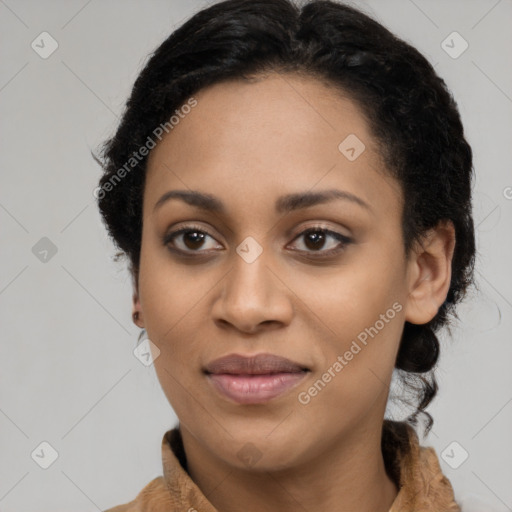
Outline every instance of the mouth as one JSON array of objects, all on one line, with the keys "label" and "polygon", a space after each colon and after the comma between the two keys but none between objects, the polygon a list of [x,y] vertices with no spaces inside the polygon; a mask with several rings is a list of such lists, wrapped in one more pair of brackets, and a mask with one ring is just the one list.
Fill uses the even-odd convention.
[{"label": "mouth", "polygon": [[220,393],[223,397],[240,404],[259,404],[267,402],[282,395],[299,384],[311,370],[307,367],[288,359],[270,354],[260,354],[250,357],[232,354],[213,361],[204,368],[203,372],[216,391]]}]

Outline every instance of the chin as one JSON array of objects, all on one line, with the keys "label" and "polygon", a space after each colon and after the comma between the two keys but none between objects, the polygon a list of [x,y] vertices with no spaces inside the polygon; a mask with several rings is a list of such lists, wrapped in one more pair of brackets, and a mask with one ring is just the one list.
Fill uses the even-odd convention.
[{"label": "chin", "polygon": [[[279,436],[272,434],[268,436],[267,432],[272,432],[269,430],[264,433],[260,432],[249,432],[240,438],[237,438],[230,443],[231,449],[232,457],[234,457],[234,463],[237,467],[259,471],[273,471],[285,469],[292,466],[296,463],[299,456],[297,449],[299,443],[290,436],[283,435],[283,439]],[[232,452],[232,446],[236,446],[235,451]]]},{"label": "chin", "polygon": [[233,465],[242,470],[246,470],[254,472],[272,472],[285,470],[292,467],[296,464],[297,453],[292,444],[288,447],[282,446],[275,446],[271,443],[266,446],[257,445],[249,442],[242,445],[242,448],[232,454],[230,458]]}]

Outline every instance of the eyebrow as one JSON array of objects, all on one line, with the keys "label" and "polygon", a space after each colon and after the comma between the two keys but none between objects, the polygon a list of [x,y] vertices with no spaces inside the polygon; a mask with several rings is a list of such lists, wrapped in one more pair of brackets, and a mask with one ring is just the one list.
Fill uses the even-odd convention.
[{"label": "eyebrow", "polygon": [[[285,213],[329,202],[337,199],[349,201],[371,211],[371,206],[359,197],[351,193],[336,189],[323,190],[325,191],[311,192],[309,191],[289,194],[279,197],[275,204],[275,211],[278,213]],[[190,205],[206,211],[221,214],[226,212],[224,204],[217,198],[213,195],[196,191],[177,190],[173,190],[165,193],[159,198],[154,207],[153,211],[157,210],[165,203],[172,199],[179,199]]]}]

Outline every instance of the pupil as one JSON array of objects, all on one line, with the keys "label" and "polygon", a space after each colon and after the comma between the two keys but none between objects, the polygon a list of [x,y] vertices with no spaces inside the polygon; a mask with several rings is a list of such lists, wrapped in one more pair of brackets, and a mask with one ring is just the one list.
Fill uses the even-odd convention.
[{"label": "pupil", "polygon": [[[317,231],[313,232],[310,232],[306,237],[306,246],[310,249],[317,249],[322,247],[325,240],[325,236],[323,232]],[[311,246],[308,242],[312,242]]]},{"label": "pupil", "polygon": [[190,231],[185,234],[184,238],[184,242],[187,247],[191,249],[195,249],[200,247],[203,241],[204,237],[204,233],[200,233],[195,231]]}]

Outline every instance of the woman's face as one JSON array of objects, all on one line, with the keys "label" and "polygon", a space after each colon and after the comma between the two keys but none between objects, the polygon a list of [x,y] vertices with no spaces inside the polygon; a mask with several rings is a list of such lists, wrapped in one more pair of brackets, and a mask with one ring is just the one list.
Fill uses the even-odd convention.
[{"label": "woman's face", "polygon": [[[154,364],[163,389],[184,430],[204,447],[229,464],[246,468],[249,458],[261,468],[289,467],[329,449],[332,444],[359,435],[370,425],[380,429],[388,395],[388,388],[406,315],[410,281],[409,263],[404,254],[401,226],[402,199],[399,184],[387,175],[368,127],[356,104],[313,79],[273,74],[254,82],[230,81],[207,88],[194,95],[197,103],[150,153],[144,194],[142,243],[138,297],[134,300],[149,339],[161,350]],[[215,377],[204,372],[215,359],[234,354],[245,356],[268,354],[285,357],[308,371],[280,368],[277,377],[247,375],[221,375],[227,367],[219,366]],[[158,201],[170,191],[208,195],[220,208],[210,211],[205,204],[176,197]],[[172,237],[171,233],[185,228],[189,231]]]}]

